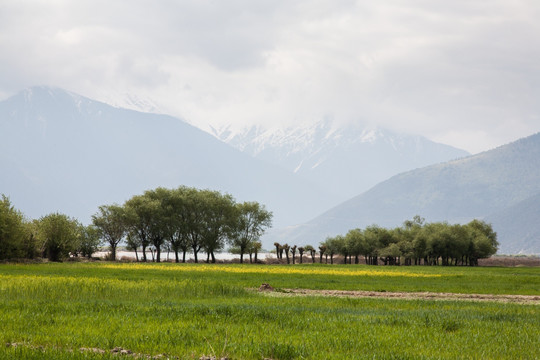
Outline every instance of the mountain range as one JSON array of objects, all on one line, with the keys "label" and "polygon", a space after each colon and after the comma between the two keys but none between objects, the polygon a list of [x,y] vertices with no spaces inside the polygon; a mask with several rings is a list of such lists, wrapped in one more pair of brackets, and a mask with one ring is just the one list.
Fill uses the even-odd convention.
[{"label": "mountain range", "polygon": [[540,133],[483,153],[398,174],[363,193],[335,207],[304,224],[283,229],[276,235],[280,238],[286,238],[293,243],[317,243],[326,237],[345,233],[350,229],[376,224],[387,227],[399,226],[406,220],[418,215],[425,217],[427,221],[447,221],[451,223],[464,223],[476,218],[490,222],[499,236],[500,253],[540,253]]},{"label": "mountain range", "polygon": [[430,141],[420,136],[398,134],[382,129],[355,125],[339,126],[329,118],[316,124],[284,129],[255,127],[236,133],[226,126],[208,133],[175,117],[118,108],[58,88],[32,87],[0,102],[0,192],[10,197],[13,205],[31,218],[38,218],[51,212],[63,212],[87,224],[99,205],[122,202],[134,195],[158,186],[173,187],[184,185],[228,192],[239,201],[254,200],[266,205],[274,214],[274,227],[263,239],[264,248],[270,248],[274,241],[300,245],[309,244],[316,245],[326,237],[375,223],[382,226],[394,227],[418,214],[430,221],[466,222],[476,217],[492,223],[499,236],[502,253],[540,253],[540,133],[480,154],[470,156],[464,151]]},{"label": "mountain range", "polygon": [[337,203],[346,200],[363,192],[380,182],[400,172],[471,155],[467,152],[444,144],[436,143],[418,135],[399,134],[388,130],[356,123],[346,124],[338,124],[329,117],[313,124],[303,124],[293,127],[284,127],[267,128],[259,126],[249,127],[241,131],[233,131],[227,126],[221,129],[211,128],[211,132],[218,138],[240,150],[256,158],[281,167],[331,192]]},{"label": "mountain range", "polygon": [[170,116],[145,113],[113,107],[61,89],[46,87],[32,87],[0,103],[0,132],[2,139],[0,143],[0,192],[10,197],[13,204],[29,217],[36,218],[57,211],[73,216],[87,224],[100,205],[116,202],[121,203],[131,196],[159,186],[172,187],[183,185],[212,189],[230,193],[239,201],[258,201],[274,212],[274,225],[278,227],[307,220],[335,204],[335,200],[324,190],[274,165],[258,161],[181,120]]}]

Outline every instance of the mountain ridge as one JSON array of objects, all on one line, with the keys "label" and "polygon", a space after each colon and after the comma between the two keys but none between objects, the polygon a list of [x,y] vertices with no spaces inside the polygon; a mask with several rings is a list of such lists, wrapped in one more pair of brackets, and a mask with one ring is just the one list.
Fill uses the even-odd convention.
[{"label": "mountain ridge", "polygon": [[[113,107],[58,88],[46,87],[34,87],[22,91],[0,103],[0,133],[4,134],[4,140],[0,145],[0,161],[3,169],[10,169],[0,178],[0,191],[11,197],[14,204],[29,216],[38,217],[48,212],[60,211],[87,221],[100,204],[122,201],[135,194],[158,186],[172,187],[183,185],[212,189],[230,193],[240,201],[259,201],[275,212],[275,224],[283,226],[290,221],[305,221],[309,213],[314,215],[333,203],[331,197],[318,187],[295,177],[278,167],[255,160],[197,128],[171,116],[145,113]],[[321,194],[321,202],[315,201],[310,195],[315,192]]]},{"label": "mountain ridge", "polygon": [[[464,223],[475,218],[489,219],[491,215],[504,211],[540,193],[540,132],[530,136],[479,154],[398,174],[365,192],[342,203],[304,224],[282,230],[280,234],[299,243],[313,239],[321,241],[327,236],[343,233],[353,228],[367,226],[375,223],[381,226],[389,227],[400,226],[402,222],[416,215],[422,215],[428,221],[447,221],[453,223]],[[513,238],[504,231],[505,225],[498,221],[494,223],[494,231],[501,230],[501,251],[518,252],[525,250],[519,247],[520,240]],[[540,240],[534,247],[528,247],[527,251],[540,252]],[[526,226],[534,226],[531,222]]]},{"label": "mountain ridge", "polygon": [[261,126],[246,128],[243,132],[231,131],[226,127],[220,129],[212,128],[214,136],[254,157],[279,166],[323,187],[331,188],[337,199],[342,201],[362,193],[378,183],[400,172],[470,155],[468,152],[446,145],[433,142],[424,137],[415,135],[399,134],[382,128],[360,125],[338,125],[333,119],[324,119],[314,124],[304,124],[294,127],[284,128],[278,127],[269,129]]}]

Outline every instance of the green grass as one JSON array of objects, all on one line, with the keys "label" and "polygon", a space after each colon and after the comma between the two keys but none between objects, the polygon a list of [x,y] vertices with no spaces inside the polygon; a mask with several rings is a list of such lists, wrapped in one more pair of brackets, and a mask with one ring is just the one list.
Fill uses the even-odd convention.
[{"label": "green grass", "polygon": [[[226,355],[233,359],[472,359],[536,359],[540,345],[540,306],[481,302],[439,301],[270,296],[245,290],[267,281],[275,287],[404,291],[448,291],[470,293],[520,294],[539,294],[539,268],[380,268],[380,275],[350,275],[351,269],[375,271],[372,267],[330,266],[277,267],[276,270],[305,269],[305,274],[269,273],[270,266],[231,265],[201,266],[199,271],[187,266],[171,264],[119,265],[70,263],[33,265],[0,265],[0,342],[5,343],[22,343],[17,347],[0,347],[0,359],[113,359],[114,355],[79,351],[80,347],[108,349],[120,347],[144,354],[155,355],[164,353],[184,359],[197,359],[202,355]],[[336,274],[317,275],[308,273],[310,269],[337,270]],[[385,271],[397,271],[404,276],[381,276]],[[413,277],[417,274],[437,275],[441,277]]]}]

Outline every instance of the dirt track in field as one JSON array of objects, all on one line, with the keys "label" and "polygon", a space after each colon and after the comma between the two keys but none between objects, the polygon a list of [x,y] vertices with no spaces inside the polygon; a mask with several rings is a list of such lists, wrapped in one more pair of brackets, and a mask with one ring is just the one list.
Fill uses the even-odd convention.
[{"label": "dirt track in field", "polygon": [[417,292],[390,292],[368,291],[321,290],[300,289],[281,289],[270,291],[263,291],[274,296],[315,296],[338,297],[367,298],[382,298],[416,300],[436,300],[459,301],[484,301],[510,303],[540,305],[540,295],[506,295],[484,294],[469,294],[447,293]]}]

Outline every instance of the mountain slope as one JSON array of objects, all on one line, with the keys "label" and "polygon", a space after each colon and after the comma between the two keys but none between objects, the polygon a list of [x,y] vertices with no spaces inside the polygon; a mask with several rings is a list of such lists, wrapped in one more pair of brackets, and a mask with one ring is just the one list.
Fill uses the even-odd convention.
[{"label": "mountain slope", "polygon": [[[13,204],[28,216],[35,218],[53,211],[63,212],[87,222],[100,204],[123,201],[133,195],[158,186],[174,187],[184,185],[230,192],[238,201],[253,200],[265,204],[275,215],[275,226],[282,226],[307,219],[335,203],[322,189],[297,178],[283,169],[256,160],[223,143],[212,136],[176,118],[116,108],[56,88],[35,87],[24,91],[0,103],[0,133],[2,137],[0,144],[0,192],[10,196]],[[314,193],[321,195],[318,199],[313,198]]]},{"label": "mountain slope", "polygon": [[492,224],[495,229],[498,229],[498,237],[503,240],[502,245],[499,252],[505,254],[528,254],[533,253],[540,254],[540,193],[522,201],[514,205],[492,214],[487,217],[486,221]]},{"label": "mountain slope", "polygon": [[250,128],[242,132],[232,132],[229,128],[211,130],[214,135],[229,144],[255,157],[280,166],[306,179],[330,190],[341,202],[359,194],[380,182],[394,175],[408,170],[467,156],[467,152],[446,145],[435,143],[423,137],[393,133],[386,130],[350,124],[339,126],[329,119],[312,124],[297,127],[268,129],[257,127]]},{"label": "mountain slope", "polygon": [[[352,228],[363,227],[375,223],[384,226],[398,226],[405,220],[419,214],[429,221],[465,222],[475,218],[489,218],[490,214],[504,213],[520,203],[540,193],[540,133],[496,149],[462,159],[430,166],[400,174],[379,184],[368,191],[345,202],[303,225],[284,230],[279,235],[293,240],[297,243],[322,241],[327,235],[343,233]],[[494,222],[495,230],[500,232],[501,249],[519,249],[524,239],[507,237],[503,222]],[[536,241],[535,251],[540,252],[540,242]],[[530,220],[524,227],[534,226]]]}]

